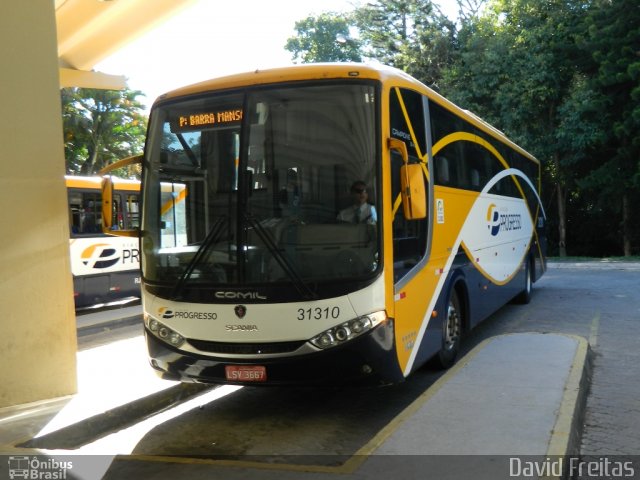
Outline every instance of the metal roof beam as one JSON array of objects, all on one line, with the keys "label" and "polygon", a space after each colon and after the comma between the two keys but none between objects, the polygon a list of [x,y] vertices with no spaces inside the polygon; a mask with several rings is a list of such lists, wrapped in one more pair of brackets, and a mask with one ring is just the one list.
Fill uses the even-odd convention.
[{"label": "metal roof beam", "polygon": [[127,88],[126,77],[119,75],[112,75],[94,71],[85,71],[66,68],[59,68],[60,88],[72,87],[91,88],[110,90],[121,90]]},{"label": "metal roof beam", "polygon": [[[122,88],[123,77],[103,74],[91,71],[95,65],[151,29],[162,23],[182,9],[194,3],[197,0],[55,0],[59,62],[61,66],[60,77],[61,86],[85,86],[89,85],[93,88]],[[73,83],[82,81],[82,85]]]}]

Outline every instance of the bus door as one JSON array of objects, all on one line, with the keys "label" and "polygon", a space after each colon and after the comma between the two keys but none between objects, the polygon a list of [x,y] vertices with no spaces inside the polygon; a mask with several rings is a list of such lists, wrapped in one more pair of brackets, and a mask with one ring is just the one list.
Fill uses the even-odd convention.
[{"label": "bus door", "polygon": [[[408,220],[404,216],[401,200],[400,168],[403,164],[403,158],[393,149],[391,159],[391,179],[393,226],[393,252],[396,347],[399,363],[406,376],[409,372],[405,369],[412,363],[419,345],[421,328],[425,320],[431,314],[428,310],[436,280],[433,274],[428,275],[425,268],[430,246],[430,226],[431,208],[427,209],[427,215],[424,219]],[[427,105],[426,99],[416,92],[399,88],[393,88],[390,93],[390,136],[405,142],[409,156],[409,163],[421,164],[429,191],[433,191],[429,179],[428,131],[425,112]],[[428,202],[431,203],[432,194],[428,193]]]}]

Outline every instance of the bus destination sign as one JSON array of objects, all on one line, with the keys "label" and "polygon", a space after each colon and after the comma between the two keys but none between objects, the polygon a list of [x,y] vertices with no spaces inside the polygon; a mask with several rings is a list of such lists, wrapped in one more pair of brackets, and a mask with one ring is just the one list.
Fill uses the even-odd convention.
[{"label": "bus destination sign", "polygon": [[205,112],[193,113],[188,113],[183,115],[179,115],[172,123],[172,131],[175,132],[195,130],[235,125],[241,122],[243,114],[242,109],[235,109],[231,109],[217,110]]}]

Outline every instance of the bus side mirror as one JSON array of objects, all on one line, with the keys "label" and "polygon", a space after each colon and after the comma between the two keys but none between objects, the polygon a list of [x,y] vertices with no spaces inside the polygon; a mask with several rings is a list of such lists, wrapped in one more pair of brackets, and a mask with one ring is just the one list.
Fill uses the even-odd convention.
[{"label": "bus side mirror", "polygon": [[102,214],[102,232],[109,235],[127,237],[139,237],[139,229],[125,230],[119,230],[117,226],[117,221],[113,221],[115,217],[114,212],[117,216],[117,212],[115,212],[114,197],[113,191],[114,187],[113,181],[111,176],[103,176],[101,184],[102,206],[101,210]]},{"label": "bus side mirror", "polygon": [[102,217],[102,231],[106,234],[111,234],[113,226],[113,182],[111,176],[103,176],[101,183],[101,193],[102,203],[101,207]]},{"label": "bus side mirror", "polygon": [[426,191],[423,172],[420,164],[405,164],[400,168],[401,192],[404,216],[408,220],[416,220],[425,218],[427,214],[426,201]]},{"label": "bus side mirror", "polygon": [[394,138],[388,138],[388,146],[390,150],[395,150],[401,155],[404,165],[408,164],[408,151],[405,142],[401,140]]},{"label": "bus side mirror", "polygon": [[404,215],[407,220],[415,220],[425,218],[427,214],[426,197],[426,188],[422,168],[420,164],[409,164],[407,147],[404,141],[394,138],[388,138],[388,145],[390,149],[398,151],[402,157],[404,165],[400,167],[401,195]]},{"label": "bus side mirror", "polygon": [[102,207],[102,232],[106,234],[114,236],[133,237],[138,237],[140,233],[138,229],[128,230],[117,230],[117,222],[114,222],[114,212],[115,208],[113,191],[114,187],[113,181],[111,176],[105,174],[113,170],[124,166],[138,163],[142,163],[143,155],[128,157],[109,165],[102,169],[99,173],[104,175],[101,183]]}]

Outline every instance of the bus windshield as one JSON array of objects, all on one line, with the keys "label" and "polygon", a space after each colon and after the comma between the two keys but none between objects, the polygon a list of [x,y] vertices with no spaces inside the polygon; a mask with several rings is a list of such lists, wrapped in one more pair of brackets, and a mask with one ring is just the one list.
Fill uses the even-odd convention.
[{"label": "bus windshield", "polygon": [[163,290],[169,298],[187,298],[192,290],[254,287],[277,288],[298,293],[297,298],[314,298],[335,293],[336,285],[342,285],[346,292],[356,282],[362,284],[375,279],[380,262],[379,233],[381,189],[377,173],[379,169],[377,88],[373,83],[317,82],[179,98],[161,103],[153,110],[145,160],[142,239],[142,271],[146,282]]}]

